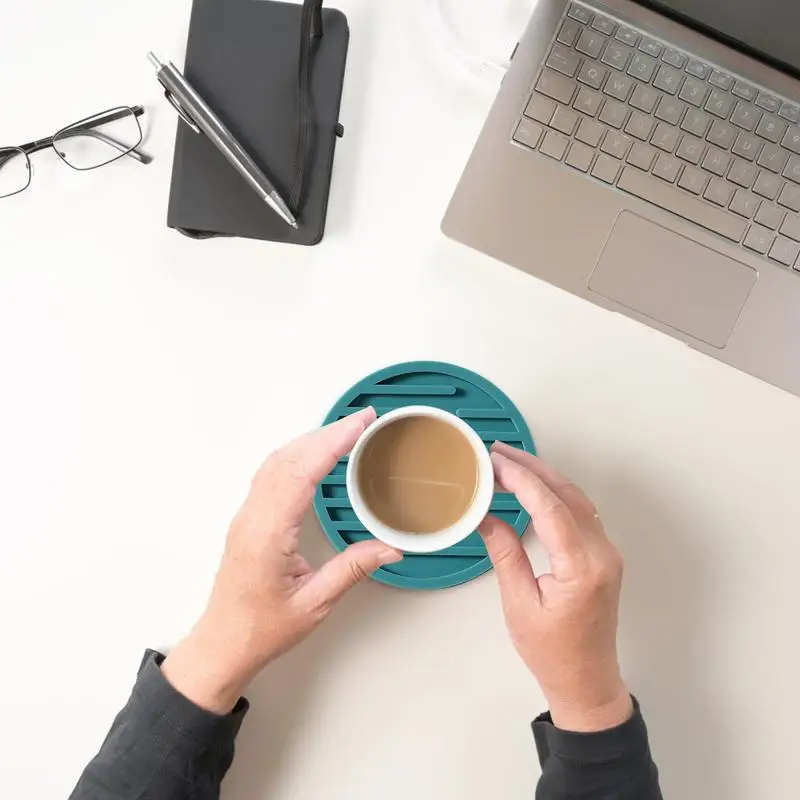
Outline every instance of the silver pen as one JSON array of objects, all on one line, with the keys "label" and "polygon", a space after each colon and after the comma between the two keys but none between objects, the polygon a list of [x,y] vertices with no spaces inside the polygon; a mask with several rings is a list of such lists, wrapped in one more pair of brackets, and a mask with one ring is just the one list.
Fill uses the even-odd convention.
[{"label": "silver pen", "polygon": [[195,133],[204,133],[263,200],[285,221],[294,228],[298,228],[297,221],[289,208],[272,183],[233,135],[172,62],[163,63],[151,51],[147,57],[156,70],[157,78],[164,88],[166,98],[174,107],[180,116]]}]

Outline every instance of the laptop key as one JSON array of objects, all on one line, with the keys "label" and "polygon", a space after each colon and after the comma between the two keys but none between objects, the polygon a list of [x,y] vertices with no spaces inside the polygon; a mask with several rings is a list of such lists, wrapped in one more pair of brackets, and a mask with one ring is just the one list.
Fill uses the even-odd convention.
[{"label": "laptop key", "polygon": [[612,41],[608,45],[602,58],[602,62],[620,71],[624,71],[626,68],[633,52],[632,49],[616,41]]},{"label": "laptop key", "polygon": [[800,241],[800,215],[794,214],[788,214],[780,228],[780,233],[796,241]]},{"label": "laptop key", "polygon": [[671,126],[659,123],[651,139],[651,143],[656,147],[668,153],[672,153],[676,147],[680,133],[679,130]]},{"label": "laptop key", "polygon": [[661,95],[656,90],[649,86],[637,85],[630,100],[630,105],[648,114],[652,112]]},{"label": "laptop key", "polygon": [[754,130],[762,115],[760,111],[749,105],[744,103],[737,103],[736,107],[731,117],[731,123],[748,131]]},{"label": "laptop key", "polygon": [[654,121],[650,116],[634,110],[631,115],[625,128],[627,133],[643,141],[648,141],[655,125]]},{"label": "laptop key", "polygon": [[740,98],[750,102],[754,101],[757,95],[757,90],[753,86],[737,80],[731,90],[733,94]]},{"label": "laptop key", "polygon": [[730,149],[736,138],[737,130],[728,122],[720,120],[715,120],[707,136],[707,140],[715,144],[724,149]]},{"label": "laptop key", "polygon": [[597,92],[582,86],[573,105],[575,109],[587,115],[592,117],[596,116],[602,102],[602,96]]},{"label": "laptop key", "polygon": [[701,107],[709,92],[709,87],[703,82],[693,77],[687,77],[681,89],[679,97],[697,108]]},{"label": "laptop key", "polygon": [[705,145],[703,141],[693,136],[687,134],[682,137],[676,153],[677,157],[683,160],[695,165],[699,163],[704,153]]},{"label": "laptop key", "polygon": [[575,84],[570,79],[563,75],[548,69],[544,69],[536,85],[536,90],[566,105],[569,105],[575,92]]},{"label": "laptop key", "polygon": [[730,113],[734,103],[733,97],[726,93],[713,89],[705,106],[705,110],[722,119],[727,119]]},{"label": "laptop key", "polygon": [[714,147],[710,147],[703,161],[702,166],[704,169],[720,177],[722,177],[726,172],[730,163],[731,157],[725,152]]},{"label": "laptop key", "polygon": [[744,188],[750,188],[753,184],[755,180],[757,171],[755,166],[752,163],[736,158],[728,173],[728,179],[734,183]]},{"label": "laptop key", "polygon": [[678,183],[679,187],[696,195],[701,195],[705,188],[709,180],[709,176],[702,170],[689,165],[685,167]]},{"label": "laptop key", "polygon": [[759,173],[752,190],[757,194],[770,200],[775,200],[782,187],[783,183],[780,177],[769,171],[762,170]]},{"label": "laptop key", "polygon": [[569,136],[572,134],[578,124],[579,118],[577,113],[571,109],[567,108],[563,106],[559,106],[556,111],[550,123],[551,127]]},{"label": "laptop key", "polygon": [[573,46],[578,37],[583,29],[577,22],[571,19],[566,19],[562,26],[557,37],[557,41],[569,47]]},{"label": "laptop key", "polygon": [[767,144],[756,161],[759,165],[766,168],[775,173],[780,173],[784,168],[787,163],[789,157],[789,153],[782,149],[772,144]]},{"label": "laptop key", "polygon": [[737,189],[730,204],[730,209],[736,213],[748,219],[752,219],[758,207],[760,200],[754,195],[743,189]]},{"label": "laptop key", "polygon": [[677,125],[686,109],[686,105],[673,97],[663,96],[659,103],[655,113],[656,117],[672,125]]},{"label": "laptop key", "polygon": [[733,194],[733,187],[725,181],[719,178],[713,177],[710,181],[708,186],[705,191],[703,196],[708,200],[713,203],[726,209]]},{"label": "laptop key", "polygon": [[634,84],[633,79],[623,74],[613,73],[609,76],[604,89],[604,93],[621,101],[625,102],[630,94]]},{"label": "laptop key", "polygon": [[627,159],[628,163],[645,171],[649,171],[656,155],[656,150],[649,145],[640,142],[635,142]]},{"label": "laptop key", "polygon": [[581,142],[573,142],[565,161],[568,165],[583,172],[587,172],[591,164],[594,157],[594,150]]},{"label": "laptop key", "polygon": [[796,242],[800,242],[800,215],[796,214],[787,214],[786,218],[781,226],[781,232],[783,235],[795,240]]},{"label": "laptop key", "polygon": [[666,92],[671,95],[675,95],[678,91],[683,78],[682,74],[674,68],[665,65],[661,65],[653,83],[654,87]]},{"label": "laptop key", "polygon": [[598,32],[590,29],[585,29],[582,33],[576,45],[576,49],[580,52],[594,59],[598,58],[608,40],[605,36]]},{"label": "laptop key", "polygon": [[800,243],[779,236],[772,246],[769,252],[769,258],[788,267],[794,266],[800,252]]},{"label": "laptop key", "polygon": [[685,68],[686,72],[704,81],[709,75],[711,71],[711,67],[704,63],[691,58]]},{"label": "laptop key", "polygon": [[612,157],[601,153],[598,157],[592,170],[591,175],[609,184],[613,184],[617,177],[620,167],[620,162]]},{"label": "laptop key", "polygon": [[541,94],[534,93],[531,98],[524,112],[525,116],[538,121],[546,125],[548,125],[557,107],[557,103],[551,99]]},{"label": "laptop key", "polygon": [[744,246],[749,249],[762,255],[766,254],[770,247],[774,238],[774,234],[771,230],[754,224],[750,228],[743,242]]},{"label": "laptop key", "polygon": [[792,183],[787,183],[781,192],[778,199],[778,203],[796,212],[800,212],[800,186]]},{"label": "laptop key", "polygon": [[577,73],[581,60],[579,55],[572,49],[560,44],[556,43],[553,47],[546,61],[547,66],[571,78]]},{"label": "laptop key", "polygon": [[584,61],[577,77],[578,81],[596,89],[600,88],[609,70],[590,61]]},{"label": "laptop key", "polygon": [[613,99],[609,99],[605,103],[599,115],[599,120],[615,128],[622,129],[628,114],[628,107],[625,105]]},{"label": "laptop key", "polygon": [[718,70],[712,70],[712,72],[708,79],[710,84],[726,91],[730,91],[733,88],[734,80],[732,76]]},{"label": "laptop key", "polygon": [[547,132],[539,148],[540,152],[556,160],[561,160],[565,153],[569,144],[569,139],[561,134],[551,130]]},{"label": "laptop key", "polygon": [[637,53],[634,57],[627,71],[630,75],[648,84],[651,79],[657,66],[657,62],[649,56],[642,53]]},{"label": "laptop key", "polygon": [[687,58],[684,54],[672,48],[667,48],[662,56],[663,61],[668,64],[679,69],[682,69],[686,62]]},{"label": "laptop key", "polygon": [[604,127],[591,120],[583,119],[580,124],[575,138],[591,147],[596,147],[602,138],[606,130]]},{"label": "laptop key", "polygon": [[779,116],[787,120],[791,123],[800,123],[800,108],[797,107],[788,103],[783,103],[778,113]]},{"label": "laptop key", "polygon": [[637,45],[639,38],[639,34],[629,28],[622,26],[621,25],[616,34],[615,38],[623,43],[634,47]]},{"label": "laptop key", "polygon": [[788,123],[777,118],[771,115],[765,115],[757,127],[756,133],[771,142],[778,143],[785,133],[788,127]]},{"label": "laptop key", "polygon": [[662,153],[658,157],[651,173],[661,179],[670,183],[674,183],[678,177],[682,166],[681,162],[672,156]]},{"label": "laptop key", "polygon": [[610,19],[596,14],[592,27],[601,32],[608,35],[613,35],[616,28],[616,23]]},{"label": "laptop key", "polygon": [[703,112],[691,107],[687,112],[681,124],[682,129],[699,137],[704,138],[711,124],[711,118]]},{"label": "laptop key", "polygon": [[663,50],[663,46],[658,42],[647,37],[643,37],[641,42],[639,45],[639,50],[651,56],[658,58],[661,54]]},{"label": "laptop key", "polygon": [[542,135],[543,131],[542,126],[524,117],[517,127],[513,137],[514,141],[531,148],[535,149]]},{"label": "laptop key", "polygon": [[800,157],[794,155],[789,160],[785,168],[782,173],[784,177],[788,178],[796,183],[800,183]]},{"label": "laptop key", "polygon": [[746,221],[726,211],[709,206],[701,200],[691,197],[687,193],[632,167],[625,167],[618,183],[618,188],[726,238],[736,242],[740,241],[747,227]]},{"label": "laptop key", "polygon": [[794,152],[792,153],[800,154],[800,126],[792,125],[787,131],[782,141],[782,146]]},{"label": "laptop key", "polygon": [[601,151],[610,155],[618,159],[623,160],[627,154],[632,144],[632,140],[626,135],[613,131],[609,131],[606,136],[600,148]]},{"label": "laptop key", "polygon": [[767,227],[773,230],[777,230],[781,225],[786,215],[786,211],[771,203],[763,202],[760,205],[755,217],[756,222],[763,226]]},{"label": "laptop key", "polygon": [[568,12],[568,16],[573,18],[584,24],[590,24],[593,16],[589,10],[582,6],[573,3],[570,7]]},{"label": "laptop key", "polygon": [[755,104],[759,107],[769,112],[773,113],[777,112],[780,106],[780,102],[776,97],[763,93],[759,93],[756,99]]},{"label": "laptop key", "polygon": [[763,142],[751,133],[740,132],[732,148],[732,152],[748,160],[753,161],[758,157],[763,146]]}]

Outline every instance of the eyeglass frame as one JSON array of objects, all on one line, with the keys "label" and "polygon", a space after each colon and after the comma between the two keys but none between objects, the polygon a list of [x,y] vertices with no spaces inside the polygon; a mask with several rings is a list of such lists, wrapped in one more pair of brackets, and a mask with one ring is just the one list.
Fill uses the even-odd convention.
[{"label": "eyeglass frame", "polygon": [[[15,192],[0,196],[0,200],[17,195],[29,188],[32,182],[32,173],[30,155],[49,148],[53,149],[61,161],[76,171],[88,171],[105,166],[125,156],[130,156],[144,165],[151,163],[152,157],[138,149],[144,138],[138,118],[146,112],[142,105],[132,106],[120,106],[95,114],[63,127],[53,135],[18,146],[0,146],[0,165],[4,159],[4,155],[22,154],[25,158],[28,171],[28,180],[25,186]],[[118,155],[100,164],[90,167],[78,167],[70,164],[56,146],[56,142],[71,129],[75,129],[75,135],[94,137],[120,151]],[[139,138],[135,145],[128,146],[107,135],[92,129],[95,127],[119,120],[129,113],[132,114],[139,130]],[[90,122],[92,124],[84,128],[79,127]]]}]

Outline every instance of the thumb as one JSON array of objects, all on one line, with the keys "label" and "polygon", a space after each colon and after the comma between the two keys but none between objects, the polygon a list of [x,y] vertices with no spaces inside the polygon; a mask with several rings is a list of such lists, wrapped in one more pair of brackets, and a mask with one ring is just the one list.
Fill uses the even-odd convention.
[{"label": "thumb", "polygon": [[327,611],[352,588],[382,566],[400,561],[403,557],[402,553],[377,540],[371,540],[353,544],[322,566],[301,590],[306,596],[305,600],[312,608]]},{"label": "thumb", "polygon": [[479,527],[479,532],[484,542],[498,578],[503,603],[508,606],[514,602],[539,602],[539,589],[530,560],[517,533],[506,523],[492,516],[487,516]]}]

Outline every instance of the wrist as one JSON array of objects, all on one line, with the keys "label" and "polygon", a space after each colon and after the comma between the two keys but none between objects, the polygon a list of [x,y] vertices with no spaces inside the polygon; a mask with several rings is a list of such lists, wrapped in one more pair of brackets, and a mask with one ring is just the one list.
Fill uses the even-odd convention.
[{"label": "wrist", "polygon": [[199,707],[216,714],[225,715],[231,712],[252,678],[252,669],[237,649],[227,644],[206,627],[205,621],[201,620],[191,633],[172,650],[161,666],[162,672],[169,683],[185,697]]},{"label": "wrist", "polygon": [[633,702],[629,692],[621,678],[615,687],[588,699],[574,699],[567,697],[548,699],[551,717],[555,726],[561,730],[579,733],[588,733],[609,730],[622,725],[630,719],[633,713]]}]

